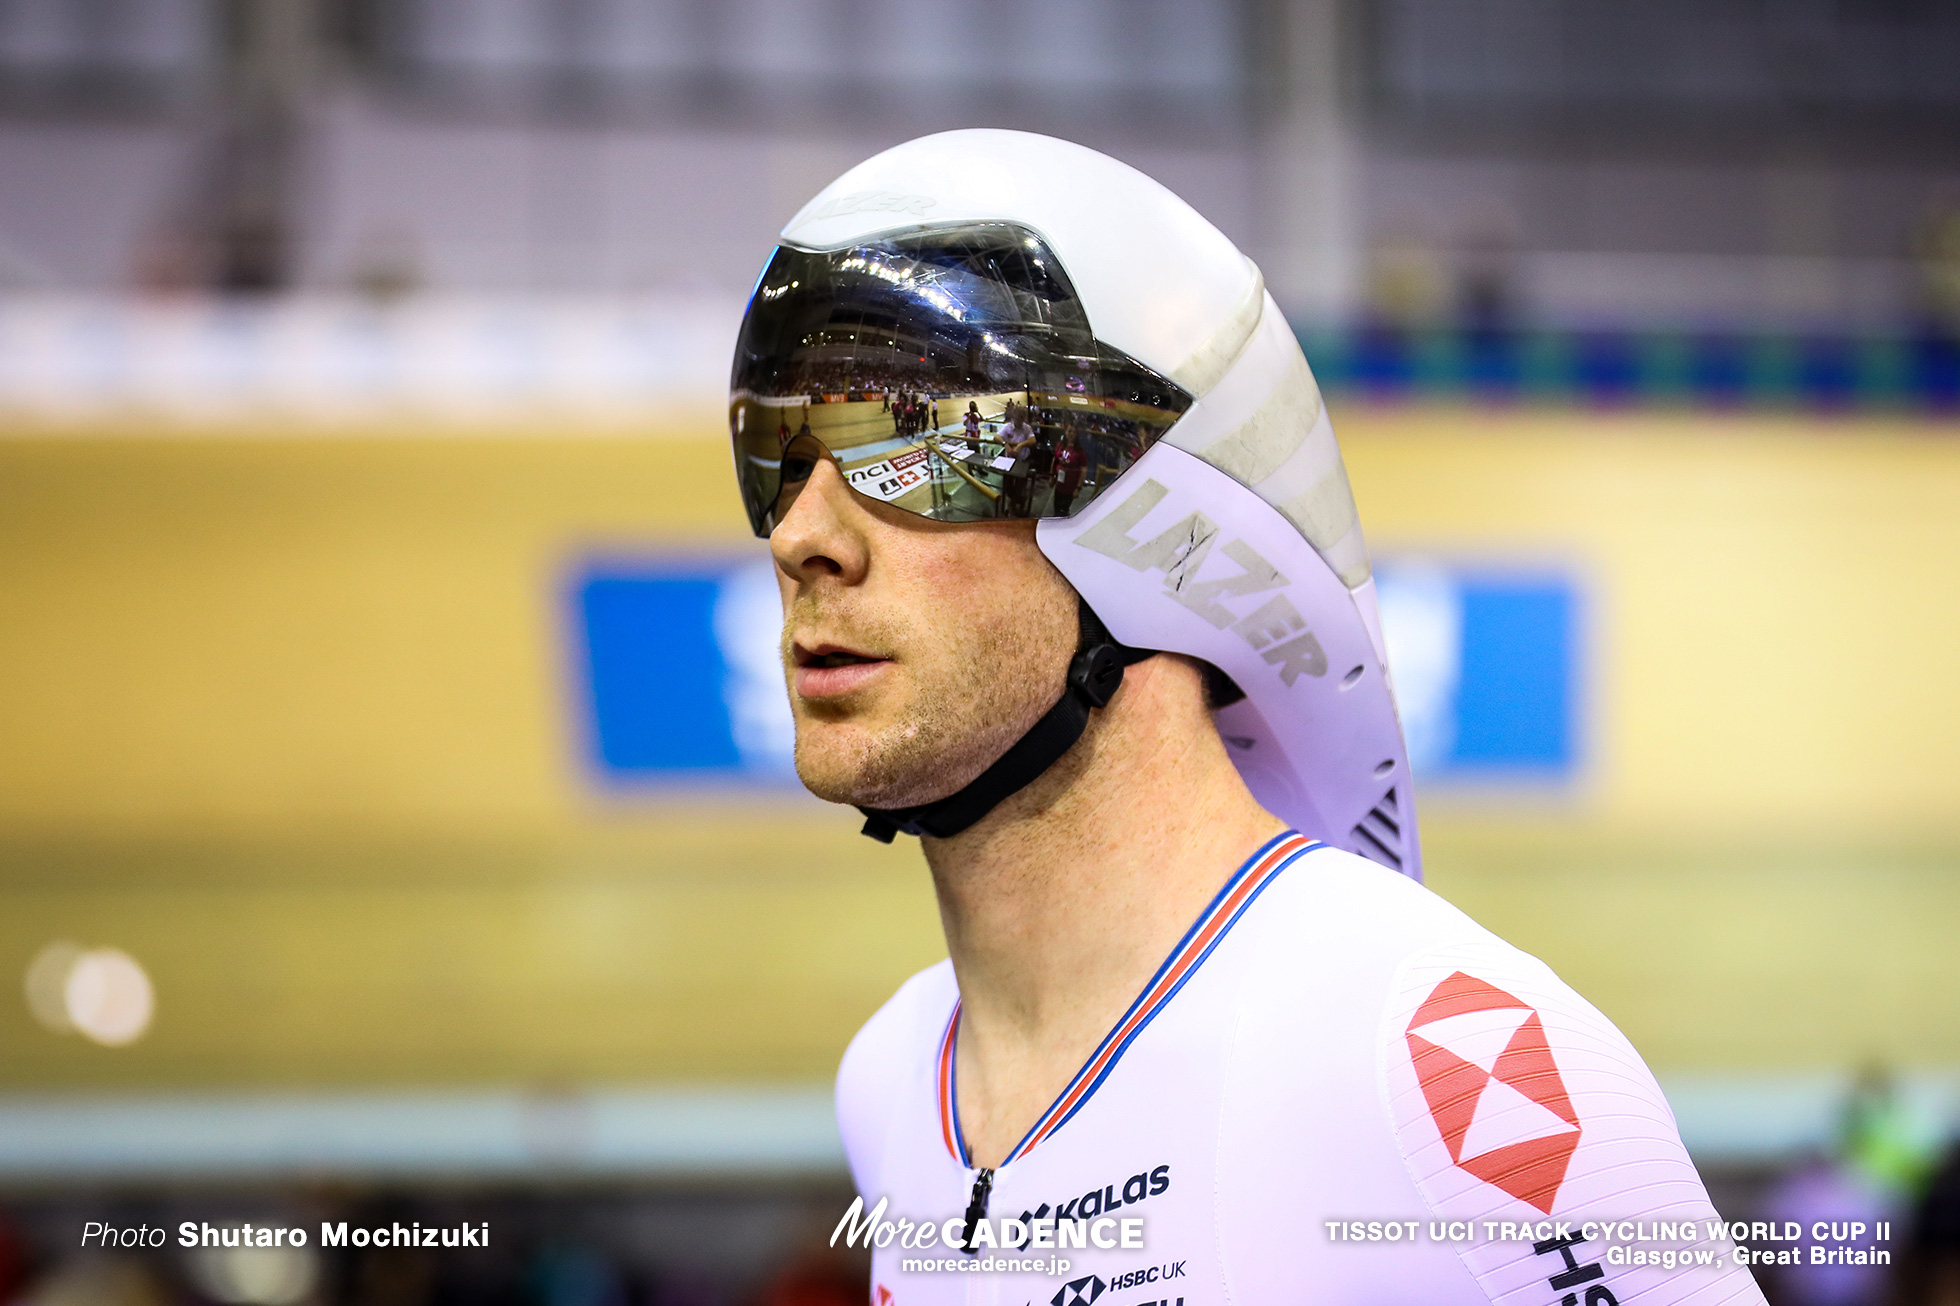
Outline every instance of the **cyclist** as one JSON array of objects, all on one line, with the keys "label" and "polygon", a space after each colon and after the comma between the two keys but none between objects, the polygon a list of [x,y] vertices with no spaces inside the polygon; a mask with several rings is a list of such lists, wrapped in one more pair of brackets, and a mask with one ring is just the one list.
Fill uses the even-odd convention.
[{"label": "cyclist", "polygon": [[[757,287],[737,347],[730,418],[744,503],[779,568],[798,775],[819,797],[859,807],[872,837],[920,836],[951,956],[904,985],[853,1041],[838,1078],[838,1119],[863,1203],[904,1226],[873,1253],[874,1302],[1207,1302],[1647,1304],[1762,1300],[1734,1259],[1654,1079],[1618,1030],[1549,971],[1423,888],[1406,758],[1385,668],[1368,559],[1332,429],[1296,340],[1247,259],[1181,200],[1122,164],[1068,143],[1020,133],[964,130],[902,144],[848,172],[792,219]],[[842,473],[878,451],[798,436],[784,451],[754,436],[830,325],[889,319],[920,345],[915,386],[963,398],[1021,392],[1008,421],[1059,425],[1075,399],[1101,415],[1107,477],[1080,486],[1060,518],[948,496],[917,512],[854,493]],[[1607,1254],[1634,1235],[1670,1243],[1645,1262]]]}]

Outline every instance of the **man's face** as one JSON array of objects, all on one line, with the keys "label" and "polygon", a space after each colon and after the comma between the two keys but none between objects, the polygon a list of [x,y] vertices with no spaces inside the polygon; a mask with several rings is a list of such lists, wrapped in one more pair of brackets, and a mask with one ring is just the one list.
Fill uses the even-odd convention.
[{"label": "man's face", "polygon": [[1033,725],[1060,695],[1078,632],[1076,594],[1037,548],[1033,522],[937,523],[856,494],[829,460],[822,460],[770,537],[786,610],[783,649],[796,728],[796,767],[804,785],[823,799],[875,808],[910,807],[948,796],[972,780]]}]

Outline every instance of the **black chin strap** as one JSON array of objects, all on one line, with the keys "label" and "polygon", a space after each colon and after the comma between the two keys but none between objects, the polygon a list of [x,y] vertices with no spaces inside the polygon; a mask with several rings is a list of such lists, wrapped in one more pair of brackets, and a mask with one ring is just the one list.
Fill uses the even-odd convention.
[{"label": "black chin strap", "polygon": [[1116,642],[1084,603],[1081,609],[1082,645],[1070,664],[1065,690],[1057,702],[993,764],[962,789],[936,802],[900,809],[858,808],[867,817],[861,833],[886,844],[899,833],[947,838],[968,829],[1007,798],[1039,777],[1077,742],[1088,726],[1091,709],[1105,707],[1120,687],[1126,667],[1154,655],[1156,650],[1137,649]]}]

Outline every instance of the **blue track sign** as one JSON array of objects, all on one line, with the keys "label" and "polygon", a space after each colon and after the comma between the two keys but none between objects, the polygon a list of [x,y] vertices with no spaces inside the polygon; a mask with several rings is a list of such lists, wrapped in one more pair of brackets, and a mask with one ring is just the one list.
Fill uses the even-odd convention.
[{"label": "blue track sign", "polygon": [[1540,571],[1455,567],[1409,562],[1379,566],[1376,573],[1389,659],[1414,769],[1421,776],[1486,781],[1567,779],[1579,763],[1579,603],[1575,584],[1564,574]]}]

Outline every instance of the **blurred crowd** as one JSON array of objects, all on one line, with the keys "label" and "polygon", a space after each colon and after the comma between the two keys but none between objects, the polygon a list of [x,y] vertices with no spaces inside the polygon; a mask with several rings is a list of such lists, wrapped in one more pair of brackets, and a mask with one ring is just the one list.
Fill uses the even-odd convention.
[{"label": "blurred crowd", "polygon": [[[1834,1147],[1786,1168],[1767,1183],[1753,1212],[1724,1212],[1730,1219],[1763,1219],[1778,1227],[1797,1226],[1803,1233],[1797,1243],[1760,1244],[1798,1250],[1801,1264],[1756,1270],[1772,1306],[1960,1306],[1960,1138],[1949,1142],[1944,1153],[1926,1144],[1920,1126],[1885,1075],[1873,1070],[1860,1079],[1847,1098]],[[1873,1230],[1889,1226],[1891,1238],[1865,1242],[1890,1252],[1890,1264],[1835,1264],[1814,1252],[1835,1245],[1813,1232],[1860,1227]]]}]

